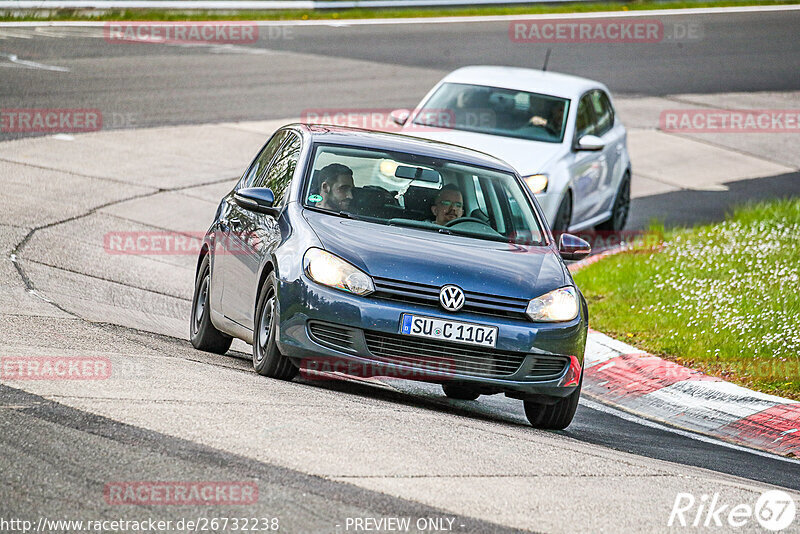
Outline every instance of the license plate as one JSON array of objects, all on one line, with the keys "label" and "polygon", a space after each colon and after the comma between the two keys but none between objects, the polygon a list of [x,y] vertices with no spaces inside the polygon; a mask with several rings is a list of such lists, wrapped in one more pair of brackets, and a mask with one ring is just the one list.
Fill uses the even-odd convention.
[{"label": "license plate", "polygon": [[488,347],[495,347],[498,328],[494,327],[408,314],[402,314],[400,334],[414,336]]}]

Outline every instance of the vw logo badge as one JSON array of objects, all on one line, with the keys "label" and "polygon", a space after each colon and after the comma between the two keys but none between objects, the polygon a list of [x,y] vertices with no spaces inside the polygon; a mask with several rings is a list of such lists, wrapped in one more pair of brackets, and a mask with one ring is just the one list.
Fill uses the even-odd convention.
[{"label": "vw logo badge", "polygon": [[465,302],[465,297],[463,291],[458,287],[454,285],[446,285],[441,288],[439,298],[440,303],[445,310],[454,312],[460,310],[463,306]]}]

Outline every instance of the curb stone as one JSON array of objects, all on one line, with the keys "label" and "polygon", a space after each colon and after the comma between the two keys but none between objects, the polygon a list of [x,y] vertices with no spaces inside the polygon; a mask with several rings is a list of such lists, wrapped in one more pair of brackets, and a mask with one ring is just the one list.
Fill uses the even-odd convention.
[{"label": "curb stone", "polygon": [[[754,391],[663,359],[590,329],[585,354],[583,391],[596,400],[656,421],[737,444],[789,457],[800,457],[800,402]],[[568,269],[573,273],[606,257],[625,251],[626,247],[617,247],[570,265]]]}]

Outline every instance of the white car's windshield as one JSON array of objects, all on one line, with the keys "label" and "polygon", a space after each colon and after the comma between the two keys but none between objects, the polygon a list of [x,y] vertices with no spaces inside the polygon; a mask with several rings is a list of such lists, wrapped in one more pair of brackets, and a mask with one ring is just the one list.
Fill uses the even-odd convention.
[{"label": "white car's windshield", "polygon": [[542,230],[530,201],[516,177],[510,174],[453,161],[437,160],[426,156],[331,145],[317,145],[314,150],[312,170],[304,186],[303,205],[328,211],[338,215],[362,219],[377,223],[411,227],[443,234],[452,234],[487,240],[524,244],[542,244],[544,239]]},{"label": "white car's windshield", "polygon": [[570,101],[564,98],[522,91],[484,86],[450,83],[445,83],[427,100],[414,119],[414,124],[439,128],[446,128],[546,142],[561,143],[563,139]]}]

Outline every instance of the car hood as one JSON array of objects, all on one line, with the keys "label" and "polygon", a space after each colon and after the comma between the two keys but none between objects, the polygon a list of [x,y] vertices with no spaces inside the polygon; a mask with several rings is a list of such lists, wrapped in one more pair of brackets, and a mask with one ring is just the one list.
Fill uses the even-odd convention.
[{"label": "car hood", "polygon": [[523,176],[544,171],[551,161],[560,157],[564,149],[562,144],[527,140],[500,136],[455,130],[444,130],[440,128],[430,128],[414,124],[400,133],[407,135],[454,144],[483,152],[507,162]]},{"label": "car hood", "polygon": [[304,209],[304,215],[326,250],[345,259],[366,272],[371,276],[438,286],[454,284],[467,291],[517,298],[534,298],[568,283],[568,276],[554,248],[512,245],[508,243],[481,240],[404,227],[388,226],[345,218]]}]

